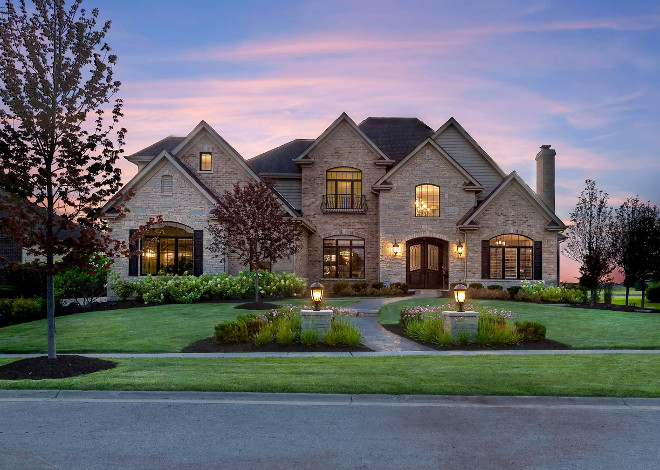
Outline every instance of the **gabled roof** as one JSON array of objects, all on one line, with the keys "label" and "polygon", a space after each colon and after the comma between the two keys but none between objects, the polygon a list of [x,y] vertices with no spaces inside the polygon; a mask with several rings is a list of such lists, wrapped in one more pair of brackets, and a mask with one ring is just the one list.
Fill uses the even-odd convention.
[{"label": "gabled roof", "polygon": [[444,132],[449,126],[454,126],[457,130],[474,148],[479,154],[483,156],[486,161],[505,179],[506,174],[499,166],[481,147],[463,127],[458,122],[454,117],[450,117],[448,121],[439,128],[431,137],[434,140]]},{"label": "gabled roof", "polygon": [[482,190],[483,186],[475,179],[442,148],[432,139],[428,137],[415,148],[398,164],[384,175],[379,181],[375,183],[375,187],[380,186],[383,190],[383,185],[387,185],[390,179],[408,163],[418,155],[420,150],[426,146],[429,145],[439,153],[442,158],[464,178],[466,184],[463,185],[466,190]]},{"label": "gabled roof", "polygon": [[423,141],[433,134],[433,129],[420,120],[416,118],[374,117],[369,117],[360,123],[358,126],[388,157],[398,163],[402,160]]},{"label": "gabled roof", "polygon": [[309,153],[328,137],[342,122],[348,123],[369,146],[380,156],[379,160],[387,162],[392,161],[388,156],[384,154],[382,150],[377,147],[374,143],[356,124],[344,111],[317,139],[294,160],[296,162],[305,163],[305,160],[312,162],[311,158],[309,157]]},{"label": "gabled roof", "polygon": [[202,120],[172,151],[172,155],[176,155],[187,147],[193,144],[195,139],[200,135],[202,131],[206,131],[214,142],[228,155],[236,161],[238,165],[244,169],[248,174],[259,182],[260,178],[255,173],[247,164],[243,157],[228,143],[209,125],[203,120]]},{"label": "gabled roof", "polygon": [[158,155],[163,150],[170,152],[186,138],[184,137],[169,136],[133,154],[125,157],[130,161],[137,160],[143,160],[148,158],[138,158],[141,157],[148,157],[152,158]]},{"label": "gabled roof", "polygon": [[247,160],[247,163],[254,172],[258,174],[300,174],[302,169],[292,161],[309,147],[315,141],[312,139],[295,139],[280,146]]},{"label": "gabled roof", "polygon": [[476,226],[475,218],[485,210],[497,197],[500,194],[509,186],[514,183],[518,183],[530,202],[538,208],[540,212],[544,214],[549,221],[547,229],[560,231],[566,228],[562,221],[557,216],[536,194],[522,179],[514,170],[505,179],[505,180],[492,191],[487,198],[480,202],[476,207],[471,209],[461,218],[457,224],[459,227]]},{"label": "gabled roof", "polygon": [[[176,169],[188,179],[191,184],[195,187],[213,204],[218,201],[212,191],[190,170],[177,158],[173,156],[170,152],[164,150],[149,162],[149,164],[124,186],[121,189],[118,194],[125,194],[130,190],[135,187],[143,180],[148,180],[159,163],[163,160],[169,161]],[[109,210],[118,202],[119,198],[114,198],[101,209],[101,214],[107,215]]]}]

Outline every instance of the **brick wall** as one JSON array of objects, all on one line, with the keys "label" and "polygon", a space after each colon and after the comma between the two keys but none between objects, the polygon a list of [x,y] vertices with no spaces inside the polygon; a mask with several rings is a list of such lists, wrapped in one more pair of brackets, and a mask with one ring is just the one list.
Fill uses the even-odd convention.
[{"label": "brick wall", "polygon": [[[308,254],[308,269],[307,276],[310,281],[323,278],[323,239],[332,236],[348,235],[363,238],[365,242],[365,278],[370,281],[377,281],[379,277],[379,241],[378,218],[378,196],[371,191],[371,186],[386,173],[384,168],[376,166],[374,162],[379,158],[379,154],[365,142],[357,132],[348,123],[344,122],[336,127],[332,133],[325,138],[323,142],[309,154],[315,163],[302,167],[302,214],[316,227],[317,232],[309,237]],[[366,196],[367,210],[365,214],[353,213],[322,213],[321,206],[326,190],[326,171],[337,167],[352,167],[362,171],[362,194]]]}]

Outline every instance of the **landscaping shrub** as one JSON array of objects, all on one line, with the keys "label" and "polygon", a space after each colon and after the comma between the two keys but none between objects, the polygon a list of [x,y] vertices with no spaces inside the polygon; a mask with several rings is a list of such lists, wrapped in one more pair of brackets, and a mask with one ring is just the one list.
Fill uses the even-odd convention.
[{"label": "landscaping shrub", "polygon": [[292,344],[296,338],[298,332],[293,330],[290,323],[285,324],[287,325],[280,325],[277,332],[275,336],[277,342],[283,346],[288,346]]},{"label": "landscaping shrub", "polygon": [[511,298],[515,298],[516,294],[521,290],[521,287],[519,286],[512,286],[507,288],[507,292],[508,292]]},{"label": "landscaping shrub", "polygon": [[383,282],[375,282],[370,286],[374,289],[379,290],[383,288],[384,286]]},{"label": "landscaping shrub", "polygon": [[522,280],[520,286],[522,291],[530,298],[534,296],[540,297],[545,287],[544,281],[538,281],[533,284],[527,280]]},{"label": "landscaping shrub", "polygon": [[470,287],[467,290],[466,294],[468,298],[479,299],[495,299],[508,300],[510,295],[502,290]]},{"label": "landscaping shrub", "polygon": [[224,321],[219,323],[215,327],[215,341],[219,344],[224,344],[240,342],[246,342],[249,338],[247,327],[244,323],[235,321]]},{"label": "landscaping shrub", "polygon": [[16,269],[7,267],[2,269],[2,273],[4,277],[4,284],[12,287],[14,292],[27,298],[38,296],[44,296],[46,292],[46,278],[45,274],[33,270],[27,265],[18,265]]},{"label": "landscaping shrub", "polygon": [[254,334],[252,338],[254,342],[257,346],[264,346],[272,341],[273,335],[273,329],[271,325],[266,325],[261,328],[258,333]]},{"label": "landscaping shrub", "polygon": [[586,289],[580,287],[570,288],[564,286],[564,289],[562,299],[565,302],[575,304],[581,304],[586,302],[588,295]]},{"label": "landscaping shrub", "polygon": [[500,285],[489,285],[488,284],[487,289],[492,290],[499,290],[499,291],[503,290],[503,287]]},{"label": "landscaping shrub", "polygon": [[318,344],[321,339],[319,332],[315,330],[309,329],[301,334],[301,342],[306,345],[313,346]]},{"label": "landscaping shrub", "polygon": [[352,288],[355,292],[360,293],[366,289],[370,287],[370,286],[368,281],[357,281],[352,284]]},{"label": "landscaping shrub", "polygon": [[409,286],[407,283],[401,282],[396,282],[391,284],[391,288],[392,287],[399,290],[402,294],[407,294],[408,290],[409,290]]},{"label": "landscaping shrub", "polygon": [[470,283],[468,286],[468,288],[477,289],[481,289],[483,288],[483,284],[481,283]]},{"label": "landscaping shrub", "polygon": [[649,302],[656,303],[660,303],[660,283],[656,283],[649,285],[649,286],[646,291],[646,298],[647,298]]},{"label": "landscaping shrub", "polygon": [[333,285],[333,293],[342,295],[342,292],[346,290],[347,289],[351,289],[352,292],[352,290],[350,287],[350,283],[347,281],[336,281]]},{"label": "landscaping shrub", "polygon": [[135,287],[133,283],[129,281],[123,280],[118,280],[110,287],[113,291],[120,299],[125,301],[129,297],[135,292]]},{"label": "landscaping shrub", "polygon": [[75,299],[76,303],[82,306],[87,307],[91,306],[95,298],[107,296],[106,284],[108,275],[107,267],[109,263],[107,256],[95,255],[89,258],[89,263],[94,267],[90,269],[82,267],[69,267],[58,272],[54,277],[54,294],[56,298],[63,299]]},{"label": "landscaping shrub", "polygon": [[151,303],[155,304],[164,303],[166,299],[165,296],[166,290],[167,276],[157,276],[147,275],[147,276],[135,282],[136,297],[146,303]]},{"label": "landscaping shrub", "polygon": [[613,291],[613,287],[611,283],[609,283],[604,285],[604,303],[606,304],[610,304],[612,303]]},{"label": "landscaping shrub", "polygon": [[45,318],[45,299],[40,297],[30,298],[0,299],[0,326],[5,326],[27,322]]},{"label": "landscaping shrub", "polygon": [[542,290],[540,295],[542,300],[546,302],[554,302],[552,303],[560,302],[564,296],[564,289],[560,287],[549,286]]},{"label": "landscaping shrub", "polygon": [[527,341],[534,342],[543,341],[546,336],[546,327],[542,323],[536,322],[521,322],[515,321],[515,327],[516,331],[521,335],[523,341]]},{"label": "landscaping shrub", "polygon": [[167,276],[167,281],[165,285],[165,294],[167,299],[175,303],[179,303],[190,304],[199,301],[204,293],[205,289],[199,281],[197,277],[190,275],[184,275],[182,276]]}]

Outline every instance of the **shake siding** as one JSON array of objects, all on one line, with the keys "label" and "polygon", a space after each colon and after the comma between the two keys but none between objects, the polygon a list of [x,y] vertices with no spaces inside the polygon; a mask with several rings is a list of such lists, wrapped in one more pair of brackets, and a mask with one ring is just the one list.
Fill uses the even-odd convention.
[{"label": "shake siding", "polygon": [[302,180],[294,178],[279,178],[275,179],[274,178],[275,188],[296,210],[301,210],[302,190]]},{"label": "shake siding", "polygon": [[503,179],[497,171],[459,132],[452,124],[442,134],[436,138],[436,142],[442,147],[466,170],[485,188],[478,198],[483,199],[494,190],[497,185],[500,184]]}]

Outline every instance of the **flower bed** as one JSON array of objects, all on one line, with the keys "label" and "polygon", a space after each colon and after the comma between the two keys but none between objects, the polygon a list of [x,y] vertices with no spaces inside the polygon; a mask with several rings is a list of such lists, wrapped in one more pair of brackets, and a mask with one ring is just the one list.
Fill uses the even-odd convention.
[{"label": "flower bed", "polygon": [[355,318],[359,315],[348,308],[332,307],[332,318],[327,332],[323,334],[309,329],[302,334],[300,310],[312,308],[288,305],[284,307],[268,311],[262,314],[239,315],[236,320],[220,322],[216,325],[214,338],[215,348],[207,339],[185,348],[184,352],[276,351],[337,350],[368,350],[361,345],[363,339],[362,334],[355,324]]}]

